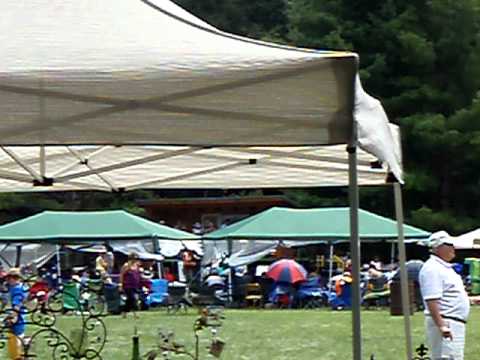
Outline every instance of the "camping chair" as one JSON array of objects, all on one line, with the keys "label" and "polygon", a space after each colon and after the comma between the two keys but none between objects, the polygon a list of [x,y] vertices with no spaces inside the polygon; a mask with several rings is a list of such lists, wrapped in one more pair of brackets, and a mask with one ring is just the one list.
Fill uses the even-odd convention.
[{"label": "camping chair", "polygon": [[262,307],[263,303],[263,295],[261,287],[259,283],[248,283],[246,286],[246,290],[245,301],[247,305],[247,306],[258,307]]},{"label": "camping chair", "polygon": [[279,282],[275,283],[273,288],[269,295],[269,301],[275,306],[279,308],[291,308],[293,304],[294,296],[294,290],[292,285],[288,283]]},{"label": "camping chair", "polygon": [[322,289],[320,285],[320,281],[319,277],[311,277],[304,282],[299,285],[296,295],[296,301],[298,306],[304,308],[317,308],[327,303],[328,294]]},{"label": "camping chair", "polygon": [[368,282],[367,291],[363,298],[363,302],[364,302],[367,309],[373,304],[377,306],[383,305],[387,305],[390,297],[390,290],[389,285],[385,276],[381,276],[377,278],[371,278]]},{"label": "camping chair", "polygon": [[166,303],[168,299],[168,281],[164,279],[153,279],[152,282],[151,292],[149,296],[150,298],[150,304],[151,306],[160,305],[166,304]]},{"label": "camping chair", "polygon": [[[329,297],[328,302],[333,310],[337,310],[350,309],[352,304],[352,294],[351,283],[347,282],[342,282],[344,283],[336,285],[336,291],[331,291]],[[336,281],[340,282],[341,280]]]},{"label": "camping chair", "polygon": [[106,283],[103,288],[103,293],[107,307],[107,312],[110,314],[121,314],[121,297],[118,285],[115,283],[110,284]]},{"label": "camping chair", "polygon": [[84,305],[89,311],[93,311],[97,313],[102,313],[105,307],[105,303],[103,293],[103,289],[104,283],[102,279],[89,279],[86,284],[82,287],[81,298]]},{"label": "camping chair", "polygon": [[68,281],[63,286],[63,290],[62,294],[63,298],[63,312],[72,311],[81,311],[80,286],[77,282],[73,281]]},{"label": "camping chair", "polygon": [[168,289],[168,302],[167,313],[176,313],[181,310],[185,313],[188,311],[188,308],[194,306],[190,298],[189,291],[187,291],[187,286],[183,284],[178,284],[170,283]]}]

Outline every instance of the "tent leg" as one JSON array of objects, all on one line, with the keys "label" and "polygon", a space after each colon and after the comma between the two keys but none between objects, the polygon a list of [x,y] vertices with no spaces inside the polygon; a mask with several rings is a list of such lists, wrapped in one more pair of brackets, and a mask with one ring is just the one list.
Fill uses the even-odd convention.
[{"label": "tent leg", "polygon": [[406,253],[404,240],[403,223],[403,209],[401,187],[399,183],[395,181],[394,186],[394,197],[397,221],[398,233],[398,244],[400,268],[401,290],[402,308],[404,319],[404,325],[406,345],[407,355],[407,360],[412,360],[413,356],[411,333],[410,314],[410,309],[409,294],[406,265]]},{"label": "tent leg", "polygon": [[62,283],[61,282],[61,263],[60,250],[60,246],[58,245],[56,245],[56,254],[57,268],[58,284]]},{"label": "tent leg", "polygon": [[392,242],[391,245],[391,254],[390,258],[391,256],[390,263],[393,264],[394,264],[395,260],[395,242]]},{"label": "tent leg", "polygon": [[22,249],[22,245],[17,245],[16,248],[16,254],[15,267],[18,268],[21,266],[21,259]]},{"label": "tent leg", "polygon": [[333,262],[334,246],[331,242],[330,244],[329,259],[329,267],[328,286],[328,290],[331,291],[332,291],[331,281],[333,274]]},{"label": "tent leg", "polygon": [[356,146],[350,146],[347,148],[349,160],[349,191],[350,213],[350,230],[351,236],[350,241],[350,245],[352,261],[352,275],[353,279],[352,286],[352,316],[353,350],[353,360],[362,360],[362,354],[361,319],[361,303],[360,280],[360,260],[361,262],[360,251],[359,226],[358,221],[359,199]]},{"label": "tent leg", "polygon": [[[227,286],[228,302],[230,306],[233,302],[233,276],[232,271],[235,269],[229,266],[228,277],[227,282]],[[229,239],[227,240],[228,248],[228,257],[229,259],[232,255],[233,251],[233,240]]]},{"label": "tent leg", "polygon": [[[156,254],[160,254],[160,251],[158,239],[155,235],[151,240],[152,240],[153,252]],[[160,261],[156,261],[157,265],[157,270],[159,280],[161,277],[162,279],[162,265]]]}]

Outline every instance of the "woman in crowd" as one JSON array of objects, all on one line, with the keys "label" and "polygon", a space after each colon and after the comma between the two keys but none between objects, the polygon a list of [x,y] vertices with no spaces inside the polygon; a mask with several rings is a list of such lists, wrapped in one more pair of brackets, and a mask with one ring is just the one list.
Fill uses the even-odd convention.
[{"label": "woman in crowd", "polygon": [[123,266],[121,270],[120,277],[120,284],[123,291],[126,297],[123,316],[126,317],[128,312],[133,311],[135,319],[137,317],[135,311],[137,308],[138,298],[139,292],[141,288],[141,278],[138,253],[132,252],[128,256],[128,260]]}]

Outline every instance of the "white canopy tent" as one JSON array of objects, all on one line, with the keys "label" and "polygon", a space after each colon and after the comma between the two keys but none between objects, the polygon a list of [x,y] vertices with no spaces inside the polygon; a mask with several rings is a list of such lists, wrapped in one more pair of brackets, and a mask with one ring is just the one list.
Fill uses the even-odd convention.
[{"label": "white canopy tent", "polygon": [[476,230],[471,231],[454,238],[454,244],[456,249],[466,250],[467,249],[480,249],[480,229],[476,229]]},{"label": "white canopy tent", "polygon": [[[0,64],[0,146],[1,152],[0,191],[37,191],[91,189],[120,191],[141,188],[200,188],[277,187],[350,185],[353,271],[355,279],[359,275],[358,202],[358,184],[384,184],[386,167],[402,182],[402,173],[398,137],[392,133],[380,102],[363,92],[357,74],[357,55],[352,53],[331,51],[312,51],[256,41],[225,33],[196,18],[168,0],[5,0],[0,3],[0,46],[2,57]],[[361,359],[360,286],[354,286],[353,335],[353,359]],[[401,261],[403,245],[400,188],[397,182],[395,188],[399,225],[399,246]],[[358,144],[383,164],[383,171],[370,167],[371,157],[357,153]],[[340,144],[348,144],[348,155],[336,148]],[[406,345],[411,358],[411,345]],[[406,279],[404,265],[401,276]]]},{"label": "white canopy tent", "polygon": [[[19,191],[54,191],[91,189],[103,191],[116,191],[142,189],[169,188],[185,189],[190,188],[269,188],[325,186],[339,186],[348,184],[348,159],[345,146],[337,145],[322,147],[277,147],[215,148],[205,149],[188,147],[142,146],[45,146],[42,151],[38,146],[1,147],[0,156],[0,192]],[[385,169],[372,167],[376,157],[362,151],[359,155],[358,175],[360,183],[374,185],[385,184]],[[51,185],[45,187],[45,180]]]}]

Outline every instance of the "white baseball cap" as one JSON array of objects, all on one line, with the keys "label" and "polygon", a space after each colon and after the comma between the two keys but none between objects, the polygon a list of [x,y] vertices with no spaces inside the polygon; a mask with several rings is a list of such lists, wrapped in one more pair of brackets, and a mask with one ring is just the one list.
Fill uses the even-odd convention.
[{"label": "white baseball cap", "polygon": [[428,239],[428,246],[432,248],[435,248],[441,245],[449,245],[453,246],[454,244],[453,238],[445,231],[437,231],[439,232],[432,233]]}]

